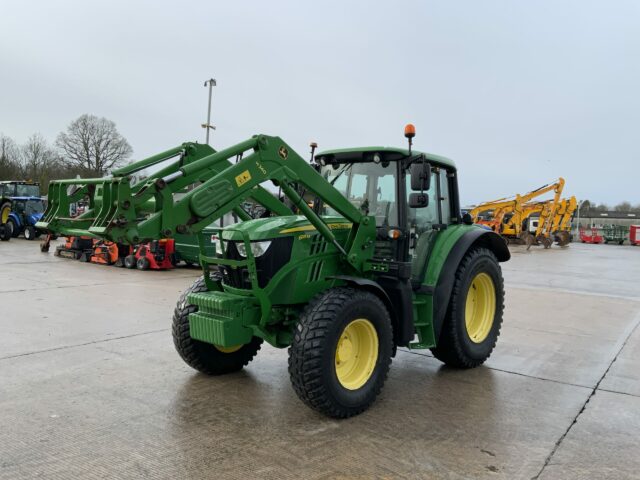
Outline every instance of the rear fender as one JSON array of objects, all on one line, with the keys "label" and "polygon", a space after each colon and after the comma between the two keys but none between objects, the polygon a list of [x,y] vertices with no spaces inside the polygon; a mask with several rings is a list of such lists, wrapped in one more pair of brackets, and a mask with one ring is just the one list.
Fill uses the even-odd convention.
[{"label": "rear fender", "polygon": [[13,220],[13,221],[18,228],[22,228],[23,226],[19,216],[15,212],[11,212],[9,215],[8,220]]},{"label": "rear fender", "polygon": [[474,226],[455,226],[449,228],[441,233],[442,237],[436,241],[427,269],[425,284],[434,287],[433,300],[433,315],[434,337],[437,344],[447,310],[455,279],[455,275],[461,261],[470,249],[481,247],[487,248],[494,253],[500,262],[508,261],[511,257],[504,238],[492,231]]}]

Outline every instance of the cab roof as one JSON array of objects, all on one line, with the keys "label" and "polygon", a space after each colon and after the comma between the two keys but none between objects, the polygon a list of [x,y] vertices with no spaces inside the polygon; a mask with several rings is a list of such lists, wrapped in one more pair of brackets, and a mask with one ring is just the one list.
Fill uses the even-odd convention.
[{"label": "cab roof", "polygon": [[[364,154],[380,153],[388,157],[392,161],[408,155],[409,153],[408,149],[394,147],[370,146],[368,147],[362,147],[326,150],[317,154],[315,158],[320,158],[324,156],[334,156],[340,161],[345,162],[362,160]],[[416,150],[412,150],[412,155],[420,154],[424,154],[429,161],[438,165],[455,169],[455,162],[449,158],[434,154],[423,152]]]},{"label": "cab roof", "polygon": [[5,181],[0,181],[0,184],[8,184],[27,185],[35,185],[39,186],[39,182],[27,181],[3,180]]}]

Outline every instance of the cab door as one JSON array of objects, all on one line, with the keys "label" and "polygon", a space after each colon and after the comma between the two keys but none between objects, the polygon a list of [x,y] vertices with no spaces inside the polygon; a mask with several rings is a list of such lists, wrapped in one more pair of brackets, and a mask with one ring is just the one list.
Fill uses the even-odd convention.
[{"label": "cab door", "polygon": [[[407,224],[410,232],[409,256],[412,269],[412,282],[416,288],[422,284],[430,256],[438,233],[446,228],[452,222],[451,213],[451,203],[448,173],[446,169],[436,166],[432,166],[430,187],[427,192],[428,198],[428,206],[421,208],[408,208],[408,220]],[[407,198],[410,191],[410,179],[407,177]]]}]

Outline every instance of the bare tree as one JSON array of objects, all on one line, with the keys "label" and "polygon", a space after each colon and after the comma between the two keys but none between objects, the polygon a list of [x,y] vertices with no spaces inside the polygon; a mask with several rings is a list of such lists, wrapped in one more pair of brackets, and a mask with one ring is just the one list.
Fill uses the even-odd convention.
[{"label": "bare tree", "polygon": [[609,211],[609,206],[603,203],[601,203],[597,205],[594,204],[593,210],[597,212],[605,212]]},{"label": "bare tree", "polygon": [[32,134],[25,144],[20,147],[20,159],[22,174],[23,178],[40,181],[44,183],[48,183],[49,175],[49,171],[56,167],[59,159],[56,153],[39,133]]},{"label": "bare tree", "polygon": [[591,201],[587,199],[583,199],[580,205],[580,211],[582,212],[584,211],[585,212],[591,209],[592,207]]},{"label": "bare tree", "polygon": [[14,140],[7,136],[0,134],[0,180],[16,178],[20,176],[19,149]]},{"label": "bare tree", "polygon": [[627,201],[623,201],[615,206],[614,210],[618,212],[630,212],[632,209],[631,203]]},{"label": "bare tree", "polygon": [[104,175],[107,171],[124,163],[132,155],[132,148],[124,137],[117,131],[115,123],[105,118],[100,118],[93,115],[84,114],[70,124],[66,132],[62,132],[57,136],[56,144],[64,154],[64,162],[71,168],[78,168],[87,173],[99,176]]}]

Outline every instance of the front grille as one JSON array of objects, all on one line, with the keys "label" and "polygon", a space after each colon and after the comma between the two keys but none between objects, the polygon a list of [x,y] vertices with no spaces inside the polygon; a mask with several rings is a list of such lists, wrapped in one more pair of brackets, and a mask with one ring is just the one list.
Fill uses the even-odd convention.
[{"label": "front grille", "polygon": [[[273,240],[267,251],[262,256],[255,258],[259,287],[264,288],[278,271],[289,262],[293,243],[293,237],[282,237]],[[223,283],[232,287],[243,289],[251,289],[251,284],[247,267],[234,268],[220,265],[219,269],[222,273]],[[240,255],[236,247],[236,242],[226,242],[225,258],[233,260],[245,260]]]}]

